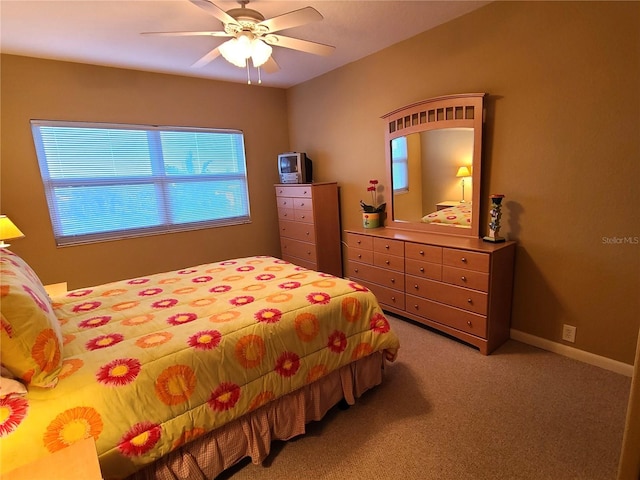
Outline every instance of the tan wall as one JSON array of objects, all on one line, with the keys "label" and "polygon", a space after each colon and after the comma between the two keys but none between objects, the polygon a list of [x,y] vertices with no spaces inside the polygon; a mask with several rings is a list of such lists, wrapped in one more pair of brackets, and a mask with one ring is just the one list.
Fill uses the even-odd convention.
[{"label": "tan wall", "polygon": [[[576,348],[623,362],[633,364],[640,317],[640,244],[606,244],[602,237],[640,238],[638,208],[640,197],[640,2],[496,2],[445,25],[288,90],[291,148],[307,150],[324,178],[336,180],[341,186],[343,228],[358,227],[360,220],[359,199],[366,198],[367,181],[372,178],[385,179],[382,114],[409,103],[444,94],[471,92],[489,93],[485,142],[483,198],[494,192],[506,194],[502,232],[518,242],[512,328],[560,343],[563,323],[577,326]],[[482,210],[482,233],[486,233],[487,203]]]},{"label": "tan wall", "polygon": [[[1,212],[8,215],[27,236],[23,239],[12,241],[12,250],[26,259],[46,283],[67,281],[71,289],[230,258],[259,254],[280,255],[274,185],[277,181],[276,154],[288,150],[286,99],[284,90],[134,71],[3,55],[1,66],[1,151],[0,200]],[[30,130],[30,119],[69,120],[141,124],[177,125],[242,129],[245,137],[252,224],[209,229],[61,248],[56,248]]]}]

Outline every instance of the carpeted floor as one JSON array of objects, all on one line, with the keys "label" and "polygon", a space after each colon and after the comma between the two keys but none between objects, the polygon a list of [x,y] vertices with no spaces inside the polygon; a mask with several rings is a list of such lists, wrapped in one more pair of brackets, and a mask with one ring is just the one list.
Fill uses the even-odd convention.
[{"label": "carpeted floor", "polygon": [[267,462],[255,466],[247,459],[220,476],[217,480],[266,479],[290,480],[301,479],[357,480],[362,479],[480,480],[487,479],[575,480],[615,480],[631,379],[617,374],[511,340],[487,358],[473,348],[419,326],[389,316],[392,326],[400,337],[401,348],[397,362],[387,365],[383,384],[368,392],[353,406],[344,411],[334,407],[321,422],[310,423],[306,435],[286,442],[275,442]]}]

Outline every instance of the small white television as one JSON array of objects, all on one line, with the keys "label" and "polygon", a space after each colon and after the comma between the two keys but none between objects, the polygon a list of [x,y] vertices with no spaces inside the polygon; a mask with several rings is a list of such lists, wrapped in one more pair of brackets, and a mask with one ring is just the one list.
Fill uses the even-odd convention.
[{"label": "small white television", "polygon": [[289,152],[287,153],[282,153],[278,155],[278,170],[281,183],[312,183],[312,162],[306,155],[304,152]]}]

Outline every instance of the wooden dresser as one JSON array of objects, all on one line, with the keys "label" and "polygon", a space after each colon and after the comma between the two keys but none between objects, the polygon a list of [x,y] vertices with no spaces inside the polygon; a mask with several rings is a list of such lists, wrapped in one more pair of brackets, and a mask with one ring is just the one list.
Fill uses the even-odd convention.
[{"label": "wooden dresser", "polygon": [[342,256],[338,185],[334,182],[327,183],[299,184],[276,184],[276,190],[282,258],[295,264],[311,269],[342,277]]},{"label": "wooden dresser", "polygon": [[373,291],[383,309],[432,327],[477,347],[485,356],[509,339],[515,246],[515,242],[488,243],[478,239],[380,228],[347,231],[349,277]]}]

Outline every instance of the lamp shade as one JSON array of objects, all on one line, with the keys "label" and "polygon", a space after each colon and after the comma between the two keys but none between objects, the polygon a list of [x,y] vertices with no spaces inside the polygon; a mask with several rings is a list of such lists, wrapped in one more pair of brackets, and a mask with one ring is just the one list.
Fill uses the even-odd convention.
[{"label": "lamp shade", "polygon": [[462,166],[458,168],[456,175],[456,177],[467,177],[471,176],[471,173],[469,167],[465,166]]},{"label": "lamp shade", "polygon": [[233,38],[219,46],[219,50],[223,57],[232,64],[239,67],[245,67],[248,58],[252,58],[253,64],[256,68],[262,65],[270,58],[272,51],[272,47],[260,39],[254,37],[250,32],[242,32],[235,38]]},{"label": "lamp shade", "polygon": [[13,239],[22,238],[25,236],[9,218],[5,215],[0,215],[0,247],[5,247],[9,245],[4,243],[4,240],[8,240]]}]

